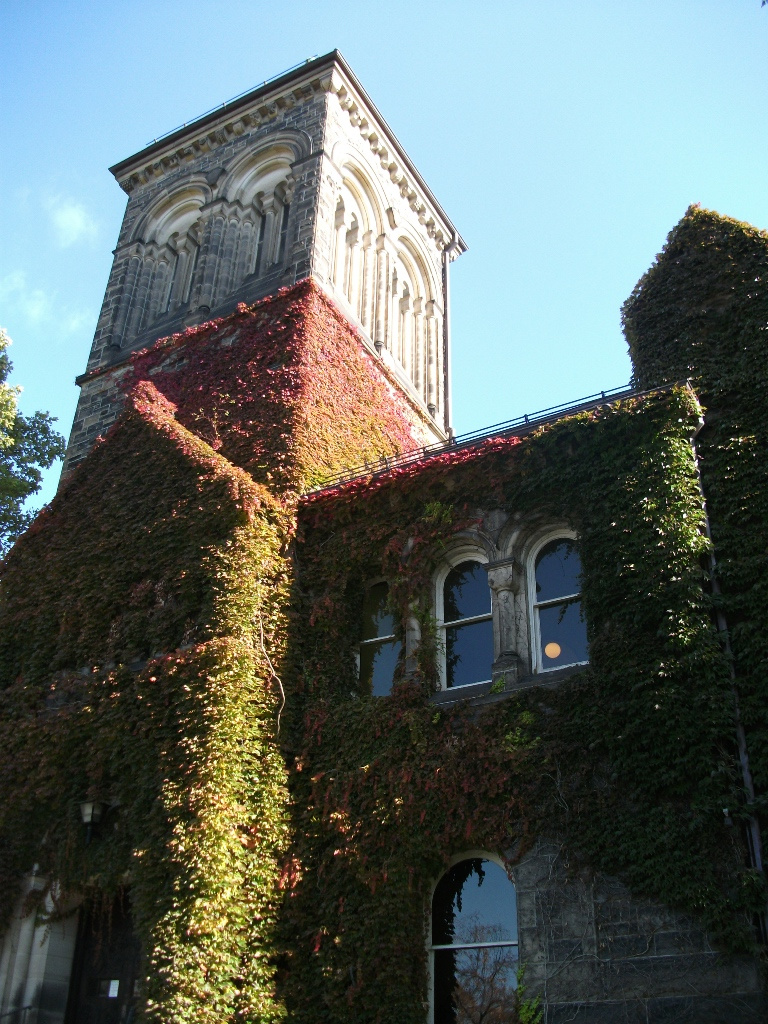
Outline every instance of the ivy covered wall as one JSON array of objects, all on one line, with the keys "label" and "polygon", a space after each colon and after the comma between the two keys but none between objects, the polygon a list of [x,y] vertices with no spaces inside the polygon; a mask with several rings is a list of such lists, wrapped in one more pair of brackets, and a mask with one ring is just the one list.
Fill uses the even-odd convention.
[{"label": "ivy covered wall", "polygon": [[[737,765],[731,668],[714,620],[694,438],[703,414],[694,388],[677,386],[560,420],[523,437],[492,439],[372,478],[298,498],[327,473],[416,445],[423,422],[316,285],[307,282],[227,318],[189,331],[134,357],[123,415],[3,564],[0,596],[0,807],[0,915],[7,922],[24,873],[37,863],[63,913],[84,897],[104,907],[127,888],[146,959],[140,1017],[165,1024],[217,1021],[423,1024],[428,991],[426,921],[432,884],[453,856],[471,848],[495,852],[514,869],[540,841],[565,849],[578,877],[608,871],[634,894],[691,914],[727,952],[752,952],[751,914],[764,904],[763,880],[747,868],[738,825],[747,812]],[[493,515],[510,521],[567,524],[579,537],[591,664],[558,683],[495,694],[483,705],[433,703],[441,654],[435,620],[434,577],[455,537],[485,530]],[[699,436],[705,490],[711,498],[726,609],[742,674],[751,658],[745,596],[760,596],[759,547],[738,547],[762,496],[758,397],[744,398],[740,433],[702,376],[708,424]],[[365,587],[386,578],[400,637],[417,621],[421,641],[388,698],[376,699],[359,686],[355,659]],[[641,305],[652,296],[652,273],[626,311],[639,379],[656,384],[681,376],[674,358],[661,375],[661,358],[681,332],[662,333],[665,301],[641,324]],[[97,839],[87,845],[77,806],[88,795],[110,807]],[[753,669],[752,736],[760,724],[759,671]],[[641,338],[654,336],[660,354],[643,363]],[[747,369],[727,394],[747,392]]]},{"label": "ivy covered wall", "polygon": [[310,487],[337,471],[420,446],[428,440],[424,413],[395,386],[389,370],[367,352],[358,333],[310,278],[295,286],[221,320],[202,325],[162,341],[132,358],[133,374],[121,378],[123,388],[138,380],[149,380],[177,406],[179,421],[237,466],[278,493]]},{"label": "ivy covered wall", "polygon": [[[293,289],[137,354],[119,419],[3,563],[0,606],[0,928],[12,913],[23,876],[34,864],[50,885],[34,894],[40,905],[49,891],[62,914],[85,898],[108,911],[115,896],[129,889],[133,917],[145,954],[144,1018],[157,1021],[272,1020],[281,1013],[273,991],[277,944],[273,932],[284,880],[289,818],[285,759],[280,749],[281,667],[291,578],[289,552],[295,526],[296,490],[321,474],[418,444],[421,414],[374,364],[351,327],[311,281]],[[110,806],[96,841],[87,844],[78,805],[87,796]]]},{"label": "ivy covered wall", "polygon": [[765,802],[768,795],[768,488],[765,460],[768,427],[768,233],[694,205],[670,233],[665,246],[624,306],[625,329],[638,381],[643,387],[690,376],[706,409],[705,424],[697,441],[717,563],[718,603],[727,623],[747,739],[749,759],[758,798],[754,808],[765,826]]},{"label": "ivy covered wall", "polygon": [[[293,783],[297,862],[303,865],[289,909],[289,935],[301,935],[286,993],[297,1020],[423,1021],[427,984],[424,916],[432,885],[453,854],[469,849],[500,851],[517,862],[540,836],[564,841],[578,862],[623,878],[636,894],[692,911],[732,950],[752,945],[749,912],[761,903],[762,881],[744,867],[734,832],[724,824],[722,808],[740,806],[729,674],[703,583],[703,514],[691,441],[701,413],[692,391],[679,388],[566,419],[521,440],[490,440],[476,449],[313,496],[302,503],[298,549],[304,602],[301,634],[290,656],[301,716],[294,725],[298,753]],[[580,535],[584,606],[590,631],[590,667],[555,688],[530,687],[484,707],[437,707],[428,699],[437,685],[433,614],[435,574],[453,537],[480,527],[490,510],[569,525]],[[423,624],[416,669],[385,701],[360,692],[354,663],[354,638],[360,635],[361,598],[367,579],[389,578],[401,638],[414,613]]]}]

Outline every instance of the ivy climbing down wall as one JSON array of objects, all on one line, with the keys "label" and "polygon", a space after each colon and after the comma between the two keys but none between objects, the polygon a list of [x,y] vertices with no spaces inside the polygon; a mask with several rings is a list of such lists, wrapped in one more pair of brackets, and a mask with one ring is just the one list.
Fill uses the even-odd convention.
[{"label": "ivy climbing down wall", "polygon": [[697,441],[717,563],[718,604],[728,628],[751,768],[757,793],[756,812],[766,826],[765,803],[768,793],[768,497],[765,457],[768,443],[768,233],[694,205],[671,232],[654,265],[641,280],[623,308],[625,328],[638,382],[644,386],[690,376],[701,394],[706,420]]},{"label": "ivy climbing down wall", "polygon": [[[264,648],[276,658],[281,649],[286,591],[285,548],[292,518],[265,490],[175,421],[172,407],[149,385],[139,386],[122,421],[13,550],[4,566],[0,612],[0,769],[0,917],[6,925],[24,874],[33,866],[56,886],[51,892],[62,912],[85,896],[106,909],[129,884],[134,921],[146,955],[147,1021],[222,1021],[237,1011],[251,1020],[271,1019],[271,965],[255,952],[272,946],[281,857],[287,838],[285,767],[274,742],[280,693]],[[96,841],[87,845],[78,804],[89,797],[109,806]]]}]

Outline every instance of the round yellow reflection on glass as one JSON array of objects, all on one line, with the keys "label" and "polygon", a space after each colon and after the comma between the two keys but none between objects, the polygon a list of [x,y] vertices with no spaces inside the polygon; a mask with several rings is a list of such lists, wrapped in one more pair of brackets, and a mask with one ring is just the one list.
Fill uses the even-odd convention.
[{"label": "round yellow reflection on glass", "polygon": [[544,651],[545,654],[548,658],[553,659],[559,657],[561,653],[561,649],[560,645],[554,642],[550,642],[545,646]]}]

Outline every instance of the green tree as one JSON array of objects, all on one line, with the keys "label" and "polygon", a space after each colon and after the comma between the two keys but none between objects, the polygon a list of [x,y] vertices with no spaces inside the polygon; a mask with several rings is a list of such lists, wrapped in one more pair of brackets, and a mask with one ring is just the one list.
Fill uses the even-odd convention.
[{"label": "green tree", "polygon": [[6,383],[12,367],[7,354],[10,339],[4,329],[0,328],[0,558],[5,554],[15,539],[28,526],[35,514],[35,510],[25,509],[25,501],[40,490],[43,470],[49,468],[55,460],[63,455],[66,441],[53,427],[54,419],[48,413],[38,412],[27,418],[18,411],[17,401],[20,388]]}]

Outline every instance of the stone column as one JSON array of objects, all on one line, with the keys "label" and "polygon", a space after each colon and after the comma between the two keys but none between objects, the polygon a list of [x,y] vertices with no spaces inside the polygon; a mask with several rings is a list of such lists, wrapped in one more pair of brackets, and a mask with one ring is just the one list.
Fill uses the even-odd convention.
[{"label": "stone column", "polygon": [[242,221],[239,239],[239,243],[232,287],[237,290],[247,275],[249,259],[253,251],[254,245],[254,224],[249,220]]},{"label": "stone column", "polygon": [[223,218],[215,213],[204,208],[207,215],[204,225],[202,243],[200,249],[200,258],[190,302],[191,307],[210,306],[210,295],[217,262],[223,226]]},{"label": "stone column", "polygon": [[504,689],[513,689],[523,675],[523,661],[520,651],[525,650],[524,571],[515,559],[502,562],[491,563],[486,566],[489,584],[493,594],[493,611],[495,632],[498,639],[498,655],[492,669],[493,682],[503,681]]},{"label": "stone column", "polygon": [[410,295],[406,294],[397,302],[398,320],[399,358],[401,365],[408,376],[412,378],[413,374],[412,324]]},{"label": "stone column", "polygon": [[359,264],[360,260],[359,227],[354,227],[347,232],[345,238],[347,253],[347,269],[345,285],[346,296],[356,315],[360,316],[360,271]]},{"label": "stone column", "polygon": [[146,309],[154,268],[154,258],[145,254],[143,259],[136,289],[134,295],[132,314],[126,330],[126,336],[130,343],[141,331],[144,323]]},{"label": "stone column", "polygon": [[425,331],[426,335],[426,385],[425,389],[427,405],[430,415],[434,417],[437,409],[437,355],[436,351],[439,340],[437,336],[437,323],[435,315],[435,305],[434,300],[429,300],[426,305]]},{"label": "stone column", "polygon": [[420,624],[415,612],[415,607],[411,607],[406,623],[405,638],[405,650],[404,679],[412,679],[416,672],[417,668],[417,653],[421,640],[421,633]]},{"label": "stone column", "polygon": [[373,318],[375,302],[374,286],[375,272],[375,253],[372,243],[372,232],[366,232],[363,237],[361,256],[362,267],[361,272],[361,292],[360,315],[362,325],[369,335],[373,335]]},{"label": "stone column", "polygon": [[167,294],[167,285],[169,265],[169,260],[172,256],[172,251],[166,246],[165,251],[161,251],[156,261],[155,270],[148,306],[147,325],[151,324],[160,315],[165,312],[165,301]]},{"label": "stone column", "polygon": [[423,299],[419,297],[414,300],[413,307],[413,329],[414,339],[413,343],[414,357],[414,365],[412,373],[412,380],[415,388],[420,397],[425,398],[424,383],[424,335]]},{"label": "stone column", "polygon": [[223,233],[221,253],[219,257],[214,289],[212,296],[211,307],[216,306],[227,297],[231,289],[231,274],[236,251],[239,223],[234,217],[227,222]]},{"label": "stone column", "polygon": [[386,248],[386,235],[380,235],[376,241],[376,304],[374,334],[374,342],[378,350],[387,347],[389,319],[389,255]]},{"label": "stone column", "polygon": [[276,229],[276,206],[277,202],[274,192],[260,195],[260,203],[265,225],[261,261],[261,271],[266,273],[276,260],[277,245],[279,240],[279,233]]},{"label": "stone column", "polygon": [[347,252],[345,243],[346,233],[346,228],[344,216],[345,212],[343,203],[340,199],[336,207],[333,264],[333,284],[337,291],[343,294]]}]

